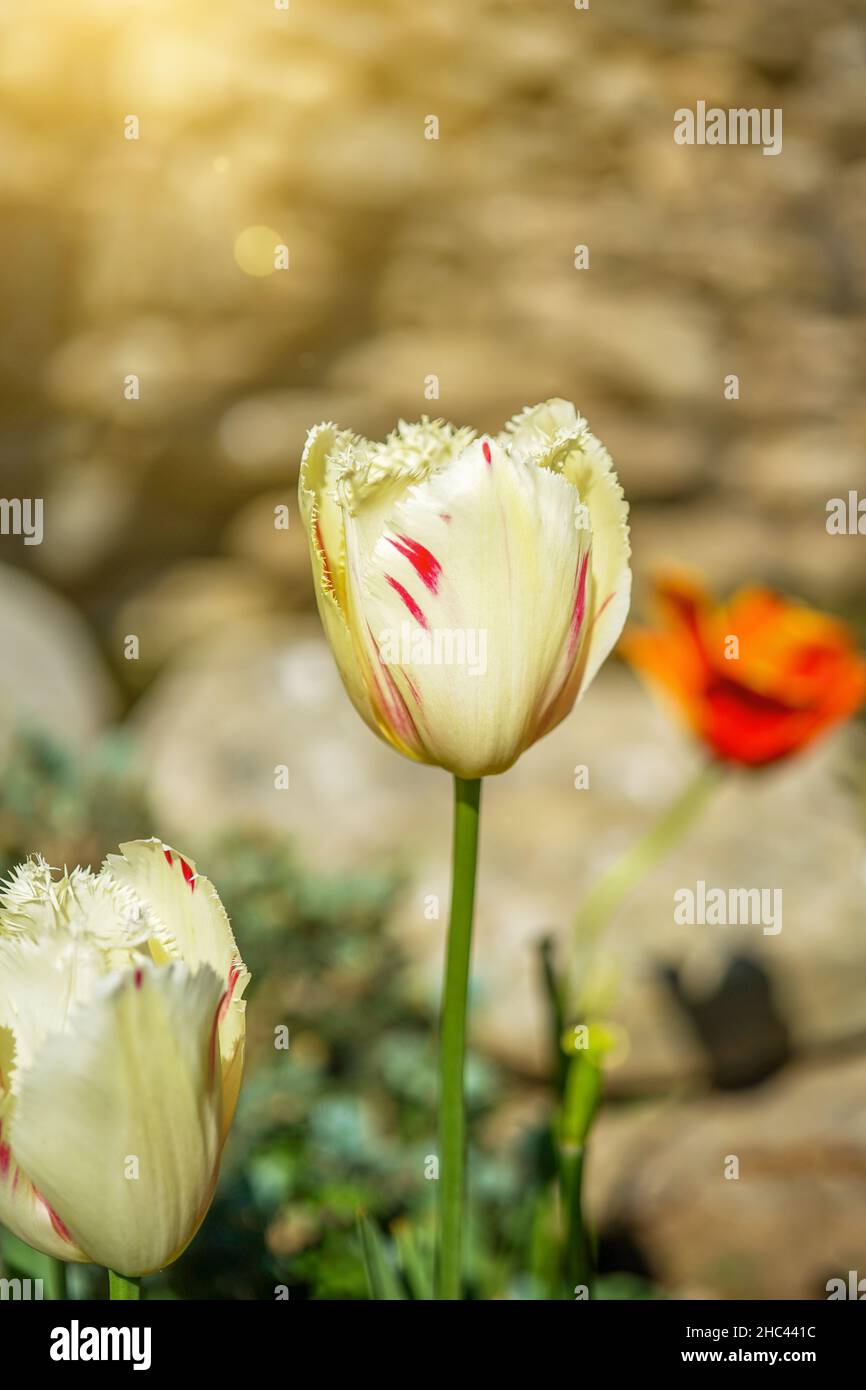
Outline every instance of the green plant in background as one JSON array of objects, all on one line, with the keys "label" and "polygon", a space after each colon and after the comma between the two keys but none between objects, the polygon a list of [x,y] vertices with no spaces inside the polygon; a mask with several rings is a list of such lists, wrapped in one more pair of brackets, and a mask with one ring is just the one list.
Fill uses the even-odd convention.
[{"label": "green plant in background", "polygon": [[[397,1240],[408,1267],[427,1253],[436,1185],[424,1179],[426,1159],[435,1149],[436,1054],[430,1036],[429,1007],[414,995],[401,951],[382,926],[402,887],[398,877],[369,872],[325,877],[304,869],[284,839],[247,832],[224,837],[208,851],[221,861],[220,894],[244,943],[254,980],[249,1018],[247,1074],[215,1204],[193,1247],[149,1289],[149,1296],[272,1298],[283,1287],[292,1298],[366,1298],[368,1290],[358,1228],[358,1211],[365,1210],[367,1227],[388,1232],[383,1241]],[[479,1223],[491,1229],[491,1242],[479,1245],[470,1263],[486,1291],[491,1283],[501,1292],[508,1276],[496,1244],[509,1248],[503,1229],[512,1219],[511,1205],[525,1179],[519,1155],[490,1154],[479,1158]],[[473,1122],[489,1120],[509,1083],[499,1067],[472,1055],[467,1068],[467,1102]],[[274,1046],[278,1029],[288,1029],[288,1049]]]},{"label": "green plant in background", "polygon": [[136,770],[133,743],[122,733],[114,733],[93,742],[86,750],[74,751],[42,730],[22,729],[11,735],[0,759],[0,877],[5,877],[17,863],[24,861],[37,847],[51,865],[82,863],[98,864],[121,840],[144,838],[152,833],[152,817]]},{"label": "green plant in background", "polygon": [[[437,1057],[429,1027],[433,1003],[417,999],[401,951],[384,927],[402,887],[398,878],[370,873],[323,877],[304,869],[284,839],[248,833],[228,836],[210,850],[222,866],[219,889],[244,944],[254,980],[250,1013],[248,1071],[214,1209],[192,1248],[153,1291],[184,1297],[271,1297],[283,1286],[292,1298],[426,1298],[430,1293],[435,1243],[435,1184],[424,1179],[428,1158],[436,1153]],[[505,1149],[498,1138],[499,1117],[513,1100],[539,1090],[470,1049],[466,1071],[467,1112],[472,1131],[473,1201],[467,1228],[466,1291],[472,1299],[564,1297],[556,1224],[557,1156],[545,1118]],[[288,1052],[273,1048],[273,1030],[283,1024],[291,1032]],[[633,1279],[629,1296],[647,1296],[646,1283]],[[609,1285],[601,1279],[594,1290],[602,1297]]]},{"label": "green plant in background", "polygon": [[[253,974],[245,1081],[212,1209],[192,1246],[167,1270],[143,1281],[146,1298],[237,1298],[366,1299],[388,1288],[407,1298],[429,1298],[435,1239],[435,1184],[424,1177],[428,1159],[438,1151],[434,1121],[439,1072],[431,1025],[436,1003],[418,992],[399,945],[385,927],[404,885],[398,875],[386,870],[325,874],[308,869],[283,837],[249,830],[225,833],[199,851],[220,869],[216,884]],[[539,1089],[470,1049],[466,1066],[466,1106],[472,1132],[473,1204],[467,1227],[466,1292],[473,1299],[562,1297],[556,1224],[556,1153],[544,1116],[516,1142],[499,1138],[500,1118],[510,1105]],[[131,834],[149,834],[153,818],[135,777],[130,744],[114,736],[76,757],[43,736],[24,735],[12,741],[0,790],[0,856],[11,865],[36,839],[40,823],[55,862],[101,861],[119,824]],[[106,1295],[104,1271],[88,1265],[59,1266],[3,1232],[0,1250],[3,1277],[42,1278],[46,1297],[101,1298]],[[288,1049],[275,1046],[277,1029],[288,1029]]]},{"label": "green plant in background", "polygon": [[627,897],[688,832],[733,768],[753,774],[797,755],[859,709],[866,698],[866,662],[857,649],[855,633],[841,621],[761,587],[740,589],[726,604],[716,603],[696,580],[672,573],[657,580],[654,597],[659,619],[655,628],[627,630],[620,648],[639,675],[677,711],[706,754],[694,778],[653,825],[593,884],[577,911],[572,930],[566,979],[558,981],[548,954],[543,960],[551,1027],[556,1035],[568,1014],[585,1034],[585,1046],[574,1048],[568,1030],[554,1062],[558,1099],[554,1130],[559,1163],[562,1216],[562,1269],[565,1285],[577,1284],[592,1292],[594,1279],[593,1249],[584,1214],[583,1183],[587,1143],[602,1098],[602,1059],[613,1043],[607,1027],[585,1022],[586,975],[599,936]]}]

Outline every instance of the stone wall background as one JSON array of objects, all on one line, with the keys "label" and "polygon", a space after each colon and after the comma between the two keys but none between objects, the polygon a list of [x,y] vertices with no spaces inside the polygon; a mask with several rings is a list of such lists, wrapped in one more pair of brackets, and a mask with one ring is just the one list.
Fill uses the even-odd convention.
[{"label": "stone wall background", "polygon": [[[578,12],[565,0],[446,0],[412,7],[383,0],[292,0],[288,13],[249,0],[8,2],[0,15],[0,495],[45,498],[44,545],[0,537],[0,703],[4,732],[34,721],[83,746],[121,717],[140,755],[161,833],[195,847],[237,818],[287,831],[314,863],[396,861],[412,873],[392,930],[414,950],[420,1000],[434,1002],[442,932],[423,919],[423,895],[447,890],[448,788],[444,777],[406,765],[376,744],[348,707],[318,635],[302,530],[274,531],[273,506],[292,504],[304,430],[323,417],[375,435],[426,410],[491,430],[526,403],[554,394],[573,398],[611,450],[632,503],[637,612],[652,568],[665,559],[699,566],[717,587],[768,580],[866,626],[864,538],[826,535],[826,500],[866,486],[866,26],[857,0],[618,1]],[[866,1256],[866,1062],[836,1054],[866,1027],[866,864],[861,803],[843,781],[863,783],[863,750],[850,730],[807,758],[759,782],[732,781],[692,837],[620,916],[604,946],[632,1047],[611,1088],[646,1099],[608,1113],[591,1178],[600,1219],[638,1239],[658,1277],[687,1292],[809,1296]],[[675,793],[697,757],[613,662],[579,712],[488,791],[476,983],[476,1040],[535,1085],[545,1066],[533,947],[542,928],[564,932],[582,890]],[[676,1099],[707,1064],[663,971],[686,968],[693,1000],[711,995],[738,954],[763,962],[802,1060],[745,1098]],[[669,919],[672,888],[694,880],[782,885],[787,924],[778,938],[684,941]],[[672,112],[696,103],[783,108],[784,152],[676,146]],[[721,1182],[722,1155],[740,1151],[750,1183]],[[289,246],[290,270],[268,273],[275,241]],[[272,790],[276,762],[291,765],[292,794]],[[730,1028],[758,1046],[735,996]],[[591,765],[591,792],[573,790],[575,763]],[[140,400],[124,399],[126,374],[140,376]],[[740,400],[723,398],[728,373],[740,376]],[[589,246],[590,269],[574,270],[575,245]],[[122,656],[128,633],[141,640],[137,663]],[[440,377],[439,401],[423,398],[429,374]],[[140,139],[123,139],[128,115],[140,118]],[[440,139],[424,140],[427,116],[439,117]]]}]

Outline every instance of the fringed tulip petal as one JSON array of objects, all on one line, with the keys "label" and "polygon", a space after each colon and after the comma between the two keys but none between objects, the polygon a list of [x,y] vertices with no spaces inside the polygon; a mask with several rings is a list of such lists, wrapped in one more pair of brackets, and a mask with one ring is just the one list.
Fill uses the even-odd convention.
[{"label": "fringed tulip petal", "polygon": [[245,1004],[243,994],[250,977],[240,957],[227,915],[212,882],[198,872],[194,861],[155,839],[121,844],[121,854],[108,856],[105,869],[114,882],[129,893],[142,910],[142,920],[147,922],[149,939],[157,941],[169,958],[184,961],[194,971],[204,963],[227,985],[219,1029],[220,1053],[227,1072],[238,1048],[243,1043]]},{"label": "fringed tulip petal", "polygon": [[467,778],[505,770],[535,738],[538,720],[553,693],[560,690],[574,661],[586,615],[586,558],[589,538],[576,524],[578,496],[565,480],[511,458],[495,444],[476,442],[437,474],[414,487],[394,511],[372,555],[366,580],[365,610],[370,627],[418,730],[426,761],[442,765]]},{"label": "fringed tulip petal", "polygon": [[564,718],[593,677],[621,631],[631,592],[626,507],[607,454],[568,402],[554,400],[522,413],[495,442],[440,422],[403,423],[380,445],[325,424],[310,432],[301,467],[301,512],[308,530],[320,613],[346,688],[365,721],[402,753],[469,778],[504,771],[532,743]]},{"label": "fringed tulip petal", "polygon": [[[71,1262],[85,1262],[90,1258],[75,1243],[70,1234],[43,1194],[38,1191],[22,1169],[17,1152],[13,1149],[10,1138],[11,1122],[16,1103],[9,1093],[5,1095],[0,1081],[0,1223],[19,1238],[45,1254]],[[4,1030],[0,1027],[0,1052],[3,1045]]]},{"label": "fringed tulip petal", "polygon": [[317,605],[324,629],[335,656],[340,673],[352,701],[361,716],[374,731],[379,731],[357,650],[357,645],[349,625],[349,609],[346,582],[346,547],[342,512],[335,500],[336,460],[339,451],[346,448],[353,438],[348,431],[340,431],[332,424],[322,424],[309,433],[301,463],[299,490],[300,511],[307,530],[314,576]]},{"label": "fringed tulip petal", "polygon": [[243,1064],[245,988],[249,978],[217,894],[190,858],[156,840],[129,843],[96,874],[80,868],[58,877],[39,857],[19,866],[0,890],[0,1220],[33,1247],[67,1260],[95,1260],[132,1276],[160,1267],[174,1259],[198,1228],[216,1183],[220,1151],[235,1107]]},{"label": "fringed tulip petal", "polygon": [[[513,452],[539,466],[561,473],[575,487],[586,510],[586,521],[592,536],[591,581],[593,604],[581,659],[577,695],[583,695],[618,640],[628,613],[631,595],[630,548],[627,505],[608,452],[590,430],[571,402],[555,399],[517,415],[506,428]],[[550,728],[572,707],[574,693],[566,708],[551,721]]]},{"label": "fringed tulip petal", "polygon": [[194,1235],[208,1207],[214,1187],[221,1142],[221,1083],[215,1068],[215,1026],[223,985],[207,966],[192,974],[184,964],[158,968],[146,963],[135,971],[106,976],[94,1001],[73,1010],[68,1033],[52,1035],[23,1081],[12,1123],[11,1141],[19,1163],[88,1259],[131,1276],[151,1272],[174,1260]]}]

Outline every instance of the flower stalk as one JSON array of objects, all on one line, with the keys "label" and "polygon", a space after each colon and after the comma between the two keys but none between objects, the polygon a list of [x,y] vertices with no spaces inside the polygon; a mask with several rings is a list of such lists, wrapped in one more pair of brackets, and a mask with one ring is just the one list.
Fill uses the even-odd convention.
[{"label": "flower stalk", "polygon": [[[561,1109],[555,1127],[564,1236],[563,1271],[569,1290],[583,1285],[591,1295],[594,1270],[593,1250],[583,1211],[583,1178],[587,1138],[601,1100],[602,1080],[599,1051],[591,1046],[577,1051],[567,1064]],[[714,761],[705,764],[653,826],[628,849],[599,879],[582,902],[574,921],[575,957],[581,962],[626,896],[658,864],[688,830],[724,776],[725,767]],[[572,979],[572,997],[578,998],[577,980]]]},{"label": "flower stalk", "polygon": [[571,1061],[567,1070],[565,1096],[560,1123],[558,1149],[561,1199],[564,1216],[564,1273],[570,1296],[581,1286],[591,1294],[594,1269],[594,1255],[583,1212],[583,1180],[587,1138],[601,1099],[601,1071],[598,1058],[589,1052]]},{"label": "flower stalk", "polygon": [[[573,922],[574,957],[581,963],[624,899],[637,885],[671,850],[688,829],[724,777],[725,767],[716,760],[703,763],[696,775],[646,833],[635,841],[624,854],[599,877],[582,901]],[[577,994],[579,982],[572,978],[572,996]]]},{"label": "flower stalk", "polygon": [[111,1301],[134,1301],[140,1299],[140,1278],[128,1278],[114,1271],[109,1269],[109,1296]]},{"label": "flower stalk", "polygon": [[466,1128],[464,1086],[466,1023],[477,856],[481,779],[465,780],[455,776],[455,804],[452,855],[452,886],[440,1028],[440,1094],[439,1133],[440,1155],[440,1203],[438,1297],[447,1301],[461,1298],[465,1181]]}]

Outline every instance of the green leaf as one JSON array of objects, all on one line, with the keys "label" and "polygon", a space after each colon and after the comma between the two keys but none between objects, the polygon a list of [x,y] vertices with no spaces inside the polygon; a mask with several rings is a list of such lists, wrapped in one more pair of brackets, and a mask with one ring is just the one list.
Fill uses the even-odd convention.
[{"label": "green leaf", "polygon": [[374,1301],[400,1301],[406,1298],[393,1267],[387,1246],[377,1227],[369,1221],[365,1213],[359,1212],[358,1225],[362,1255],[367,1281],[369,1297]]},{"label": "green leaf", "polygon": [[556,973],[553,949],[553,940],[549,935],[539,941],[538,946],[542,991],[546,1006],[548,1030],[557,1092],[561,1097],[564,1088],[567,1065],[565,1053],[568,1044],[563,1041],[564,1029],[564,1016],[562,992]]},{"label": "green leaf", "polygon": [[42,1280],[45,1296],[50,1300],[62,1300],[66,1298],[66,1268],[65,1263],[37,1251],[4,1229],[0,1227],[0,1258],[5,1266],[26,1278]]},{"label": "green leaf", "polygon": [[431,1242],[423,1237],[426,1233],[415,1232],[408,1221],[402,1221],[392,1228],[398,1251],[401,1270],[414,1300],[431,1302],[434,1298],[434,1262]]},{"label": "green leaf", "polygon": [[529,1244],[529,1260],[531,1279],[531,1297],[536,1300],[559,1298],[559,1246],[557,1222],[557,1191],[552,1183],[548,1188],[537,1195],[534,1204]]}]

